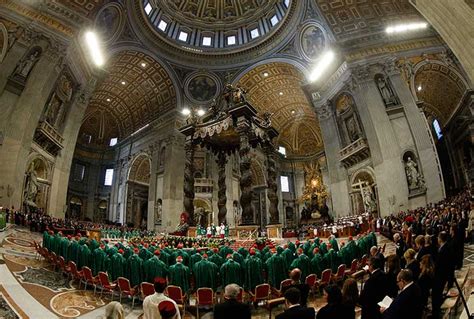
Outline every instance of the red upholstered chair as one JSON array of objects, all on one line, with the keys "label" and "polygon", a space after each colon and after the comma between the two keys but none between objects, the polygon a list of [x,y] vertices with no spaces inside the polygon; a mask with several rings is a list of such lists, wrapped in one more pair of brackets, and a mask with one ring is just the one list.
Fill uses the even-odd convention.
[{"label": "red upholstered chair", "polygon": [[272,292],[276,297],[280,297],[283,296],[283,292],[284,288],[290,286],[292,282],[292,280],[290,279],[286,279],[282,281],[281,281],[279,289],[274,289],[276,288],[271,287]]},{"label": "red upholstered chair", "polygon": [[237,301],[241,303],[243,302],[243,293],[244,291],[242,287],[240,287],[239,294],[237,296]]},{"label": "red upholstered chair", "polygon": [[132,288],[128,279],[123,277],[118,277],[117,282],[120,293],[120,304],[122,301],[122,296],[124,295],[132,298],[132,310],[134,306],[135,297],[138,295],[139,291],[140,290],[136,287]]},{"label": "red upholstered chair", "polygon": [[259,301],[264,301],[265,303],[269,300],[270,296],[270,290],[271,292],[270,285],[268,284],[262,284],[255,287],[255,292],[254,294],[251,290],[249,292],[251,299],[255,306],[257,306]]},{"label": "red upholstered chair", "polygon": [[199,308],[203,306],[213,307],[214,303],[214,293],[212,288],[199,288],[196,293],[196,300],[197,318],[199,319],[200,317],[199,312]]},{"label": "red upholstered chair", "polygon": [[100,283],[101,292],[100,296],[101,298],[104,290],[110,292],[112,300],[113,300],[114,295],[114,291],[117,287],[117,284],[115,283],[110,283],[109,278],[107,273],[103,272],[99,272],[98,275]]},{"label": "red upholstered chair", "polygon": [[309,286],[310,290],[311,293],[315,292],[314,291],[317,278],[317,275],[315,274],[309,274],[305,279],[305,284]]},{"label": "red upholstered chair", "polygon": [[345,275],[349,276],[356,272],[357,270],[358,265],[358,261],[357,259],[353,259],[353,261],[352,261],[350,269],[346,269],[345,271]]},{"label": "red upholstered chair", "polygon": [[182,306],[183,310],[183,316],[185,312],[185,308],[187,301],[187,297],[182,291],[181,287],[172,285],[168,285],[166,289],[165,294],[171,299],[175,301],[178,305]]},{"label": "red upholstered chair", "polygon": [[80,290],[81,282],[81,281],[84,276],[83,272],[82,271],[78,271],[75,262],[71,261],[69,261],[68,266],[69,273],[70,273],[73,280],[78,280],[79,284],[78,290],[79,288]]},{"label": "red upholstered chair", "polygon": [[55,252],[52,252],[49,256],[49,262],[53,265],[53,269],[55,270],[57,266],[57,256]]},{"label": "red upholstered chair", "polygon": [[60,271],[65,272],[66,272],[65,267],[66,269],[66,265],[64,257],[60,256],[57,259],[57,265]]},{"label": "red upholstered chair", "polygon": [[363,255],[358,266],[358,268],[359,270],[366,266],[367,265],[368,257],[366,253],[365,255]]},{"label": "red upholstered chair", "polygon": [[336,274],[332,275],[332,278],[331,278],[334,283],[336,283],[344,280],[345,273],[346,267],[346,265],[344,264],[340,264],[338,268]]},{"label": "red upholstered chair", "polygon": [[94,288],[94,295],[96,292],[97,285],[100,283],[100,280],[98,276],[96,276],[94,277],[90,268],[86,266],[83,266],[82,273],[83,271],[83,275],[82,282],[84,282],[84,290],[86,290],[88,285],[92,285]]},{"label": "red upholstered chair", "polygon": [[146,282],[142,282],[140,285],[141,295],[142,293],[142,297],[144,300],[147,296],[152,295],[155,293],[154,285],[150,283]]},{"label": "red upholstered chair", "polygon": [[328,285],[330,283],[332,275],[332,273],[331,269],[325,269],[322,273],[321,275],[321,279],[315,281],[318,288],[321,288]]}]

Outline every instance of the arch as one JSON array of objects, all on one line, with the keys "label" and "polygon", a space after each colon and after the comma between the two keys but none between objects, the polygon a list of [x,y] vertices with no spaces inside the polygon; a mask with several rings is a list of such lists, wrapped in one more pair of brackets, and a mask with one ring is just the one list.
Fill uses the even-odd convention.
[{"label": "arch", "polygon": [[149,185],[150,181],[151,169],[151,160],[150,156],[146,153],[140,153],[134,157],[131,163],[126,180],[136,182],[142,184]]},{"label": "arch", "polygon": [[47,160],[41,155],[37,153],[31,153],[28,158],[26,167],[25,172],[29,172],[28,171],[33,163],[35,168],[34,168],[38,178],[40,182],[50,182],[51,170],[51,168]]},{"label": "arch", "polygon": [[2,23],[0,23],[0,63],[1,63],[6,55],[6,53],[8,46],[8,32],[4,24]]},{"label": "arch", "polygon": [[372,167],[364,167],[366,168],[362,168],[354,172],[351,177],[351,185],[353,185],[358,182],[357,181],[356,178],[359,177],[366,178],[363,180],[367,180],[371,182],[371,186],[372,185],[376,184],[375,172]]},{"label": "arch", "polygon": [[249,66],[235,76],[231,82],[234,85],[238,83],[243,76],[252,70],[258,67],[271,63],[283,63],[292,65],[302,73],[303,73],[306,79],[310,78],[309,77],[311,72],[308,67],[299,60],[295,58],[287,57],[274,57],[270,58],[266,58]]}]

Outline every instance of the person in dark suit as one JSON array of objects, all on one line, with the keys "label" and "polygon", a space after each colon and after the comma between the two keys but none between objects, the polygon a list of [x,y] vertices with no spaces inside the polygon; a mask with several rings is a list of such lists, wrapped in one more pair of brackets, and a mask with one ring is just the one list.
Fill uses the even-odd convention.
[{"label": "person in dark suit", "polygon": [[386,274],[381,270],[380,259],[372,257],[370,257],[368,263],[370,275],[369,279],[365,282],[364,287],[360,295],[359,303],[362,309],[361,315],[361,319],[376,319],[381,318],[380,308],[378,304],[388,293],[388,283]]},{"label": "person in dark suit", "polygon": [[230,284],[225,287],[224,294],[225,302],[215,305],[213,313],[214,315],[214,319],[251,319],[251,314],[250,307],[246,304],[241,303],[237,301],[237,297],[240,291],[240,287],[236,284]]},{"label": "person in dark suit", "polygon": [[289,276],[292,281],[291,285],[288,286],[283,289],[283,294],[287,289],[292,288],[296,288],[300,291],[301,295],[300,304],[304,307],[306,307],[307,303],[307,299],[309,294],[310,288],[307,284],[301,282],[301,270],[297,268],[295,268],[290,272]]},{"label": "person in dark suit", "polygon": [[284,295],[285,299],[285,305],[287,309],[281,314],[277,315],[275,319],[315,319],[315,310],[311,307],[307,308],[300,305],[300,299],[301,295],[299,290],[296,288],[291,288],[286,291]]},{"label": "person in dark suit", "polygon": [[435,273],[433,282],[432,295],[432,318],[436,319],[440,318],[440,308],[442,304],[443,300],[443,292],[444,288],[448,282],[453,282],[454,279],[455,263],[454,259],[452,255],[450,247],[447,242],[448,238],[448,234],[443,231],[438,234],[438,241],[439,247],[437,256],[435,262]]},{"label": "person in dark suit", "polygon": [[398,285],[401,290],[398,295],[387,309],[381,308],[380,310],[383,314],[383,319],[421,319],[423,311],[422,298],[421,291],[417,284],[413,282],[413,275],[410,269],[402,269],[398,275],[397,280]]},{"label": "person in dark suit", "polygon": [[354,307],[342,303],[343,299],[342,293],[340,289],[337,285],[329,285],[324,288],[324,294],[327,300],[327,304],[319,310],[317,314],[316,319],[329,319],[338,318],[351,319],[355,319],[355,311]]},{"label": "person in dark suit", "polygon": [[415,240],[415,245],[417,250],[416,259],[419,261],[417,262],[421,262],[423,256],[431,253],[430,249],[427,247],[425,247],[425,236],[423,235],[418,235]]}]

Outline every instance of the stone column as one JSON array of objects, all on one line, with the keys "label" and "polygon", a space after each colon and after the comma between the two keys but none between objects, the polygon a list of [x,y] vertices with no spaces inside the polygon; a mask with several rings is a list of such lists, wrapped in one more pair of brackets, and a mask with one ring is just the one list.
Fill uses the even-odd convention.
[{"label": "stone column", "polygon": [[150,147],[151,151],[152,149],[151,157],[150,178],[149,182],[148,195],[148,200],[147,227],[148,230],[154,230],[156,221],[155,220],[155,208],[157,197],[156,199],[157,179],[157,173],[159,166],[159,151],[160,153],[159,143],[157,143]]},{"label": "stone column", "polygon": [[240,183],[241,193],[240,202],[242,209],[242,224],[245,225],[253,224],[254,210],[252,204],[253,195],[252,182],[252,176],[250,168],[251,166],[251,160],[249,154],[250,150],[249,137],[249,129],[250,125],[247,119],[241,116],[238,120],[237,127],[240,137],[240,146],[239,150],[240,162],[240,170],[241,176]]},{"label": "stone column", "polygon": [[449,47],[458,58],[469,77],[472,83],[474,83],[474,26],[474,5],[472,0],[454,0],[444,1],[422,0],[410,0],[413,6],[420,12],[442,37]]},{"label": "stone column", "polygon": [[33,140],[34,133],[46,102],[60,72],[60,68],[57,67],[60,60],[57,50],[48,49],[50,45],[46,40],[41,39],[36,44],[43,48],[43,52],[39,60],[30,72],[25,87],[19,95],[4,89],[0,96],[0,103],[2,110],[0,129],[4,131],[4,139],[0,156],[0,175],[2,179],[1,183],[5,188],[9,187],[13,190],[11,198],[0,198],[0,205],[5,206],[9,206],[13,205],[17,208],[21,206],[21,202],[23,189],[24,173],[27,168],[27,159]]},{"label": "stone column", "polygon": [[333,216],[344,216],[349,215],[351,210],[348,192],[349,188],[347,174],[346,170],[342,165],[339,160],[340,157],[339,152],[341,148],[337,125],[332,106],[329,101],[323,104],[313,101],[319,120],[322,135],[324,143],[325,154],[327,162],[328,184],[332,202],[329,206],[333,208]]},{"label": "stone column", "polygon": [[184,145],[185,158],[184,169],[184,194],[183,201],[184,209],[189,215],[189,224],[194,226],[194,156],[195,146],[193,142],[192,136],[187,136]]},{"label": "stone column", "polygon": [[269,213],[269,224],[279,224],[280,222],[278,206],[278,196],[277,192],[278,188],[277,183],[277,176],[276,163],[274,151],[274,148],[272,144],[268,144],[264,146],[264,152],[266,157],[267,175],[267,196],[269,201],[269,205],[268,209]]},{"label": "stone column", "polygon": [[227,208],[226,205],[227,201],[226,190],[226,168],[227,158],[225,152],[220,152],[217,157],[218,171],[218,200],[217,204],[218,208],[218,222],[219,224],[227,222],[226,221]]},{"label": "stone column", "polygon": [[82,119],[84,115],[88,102],[96,83],[93,80],[77,93],[73,102],[70,107],[65,121],[63,134],[64,140],[64,147],[56,158],[51,186],[50,195],[49,214],[55,217],[64,218],[64,208],[67,204],[67,187],[71,170],[72,161],[79,131],[82,123]]}]

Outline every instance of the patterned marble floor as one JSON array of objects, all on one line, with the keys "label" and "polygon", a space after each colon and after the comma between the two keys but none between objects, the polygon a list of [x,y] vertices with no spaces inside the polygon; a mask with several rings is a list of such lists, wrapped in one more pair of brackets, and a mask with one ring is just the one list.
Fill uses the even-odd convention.
[{"label": "patterned marble floor", "polygon": [[[11,227],[0,233],[0,318],[33,318],[37,319],[64,318],[76,318],[95,319],[100,318],[104,313],[104,307],[110,300],[109,296],[100,298],[98,294],[94,295],[92,290],[77,290],[77,284],[69,281],[61,274],[54,271],[48,263],[36,258],[33,241],[41,241],[41,235],[37,233],[32,233],[23,228]],[[124,301],[124,306],[127,319],[138,318],[142,317],[141,303],[136,304],[132,312],[130,301]],[[378,236],[378,243],[381,247],[386,243],[385,256],[394,253],[395,249],[394,244],[382,236]],[[258,319],[269,318],[268,313],[262,306],[257,309],[252,308],[252,318]],[[465,255],[467,268],[474,262],[474,245],[466,247]],[[325,303],[322,297],[310,297],[309,305],[319,310]],[[188,319],[195,318],[195,307],[189,306],[184,318]],[[283,306],[279,306],[272,311],[272,318],[283,311]],[[191,299],[191,305],[195,301]]]}]

